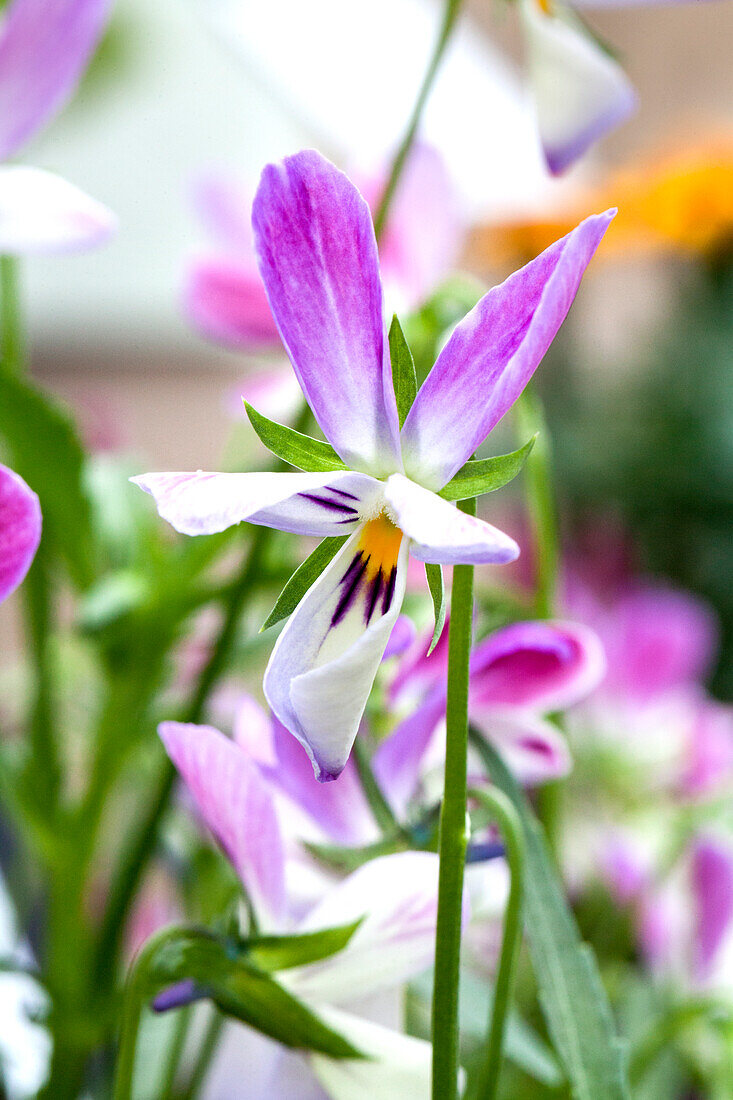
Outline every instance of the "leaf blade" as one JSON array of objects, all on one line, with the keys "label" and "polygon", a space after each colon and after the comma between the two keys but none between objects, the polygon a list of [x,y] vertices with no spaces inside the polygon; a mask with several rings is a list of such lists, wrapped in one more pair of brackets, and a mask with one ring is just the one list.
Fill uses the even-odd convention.
[{"label": "leaf blade", "polygon": [[427,656],[432,653],[439,641],[445,624],[446,612],[445,590],[442,569],[439,564],[425,563],[425,573],[433,602],[434,612],[434,629],[430,645],[428,649]]},{"label": "leaf blade", "polygon": [[556,876],[541,828],[520,788],[493,747],[480,736],[471,732],[471,740],[489,771],[493,781],[514,803],[524,827],[526,844],[525,926],[540,993],[540,1001],[552,1040],[563,1063],[576,1100],[630,1100],[625,1054],[616,1032],[607,995],[603,987],[595,958],[589,946],[581,941],[577,926]]},{"label": "leaf blade", "polygon": [[251,425],[265,447],[283,461],[297,468],[310,472],[325,472],[348,469],[328,442],[318,440],[269,419],[255,409],[248,402],[244,400],[245,409]]},{"label": "leaf blade", "polygon": [[479,460],[469,460],[458,472],[437,494],[442,498],[451,501],[466,499],[495,491],[507,484],[519,474],[537,438],[536,434],[520,448],[507,454]]},{"label": "leaf blade", "polygon": [[400,429],[404,423],[417,394],[417,383],[416,372],[413,357],[396,313],[391,322],[388,336],[393,382],[398,413]]},{"label": "leaf blade", "polygon": [[307,933],[250,937],[247,941],[247,955],[257,968],[268,972],[306,965],[320,961],[337,953],[345,948],[362,921],[357,921],[348,924]]},{"label": "leaf blade", "polygon": [[294,572],[282,590],[272,610],[260,629],[260,633],[290,615],[308,590],[322,573],[349,536],[331,536],[323,539],[311,554]]}]

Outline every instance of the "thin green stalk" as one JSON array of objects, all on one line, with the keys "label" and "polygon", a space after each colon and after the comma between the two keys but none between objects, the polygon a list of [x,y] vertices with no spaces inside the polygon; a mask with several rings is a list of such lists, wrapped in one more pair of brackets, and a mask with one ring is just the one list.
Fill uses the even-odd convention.
[{"label": "thin green stalk", "polygon": [[185,1048],[190,1029],[192,1017],[192,1006],[188,1005],[177,1010],[174,1025],[174,1032],[167,1052],[165,1072],[162,1080],[161,1097],[168,1097],[172,1095],[181,1056]]},{"label": "thin green stalk", "polygon": [[22,373],[25,361],[25,346],[20,299],[19,263],[15,257],[5,255],[0,257],[0,358],[3,368],[15,374]]},{"label": "thin green stalk", "polygon": [[540,398],[528,387],[515,405],[520,436],[522,440],[538,432],[538,437],[525,465],[525,482],[527,494],[527,505],[533,532],[533,543],[536,566],[536,613],[541,618],[550,618],[555,612],[559,557],[559,542],[555,495],[553,488],[551,442]]},{"label": "thin green stalk", "polygon": [[523,829],[515,808],[507,797],[496,788],[472,789],[468,793],[498,822],[504,842],[511,875],[511,886],[504,919],[504,928],[492,1010],[489,1037],[478,1075],[475,1092],[476,1100],[495,1100],[498,1090],[506,1020],[510,1004],[522,930],[522,910],[525,849]]},{"label": "thin green stalk", "polygon": [[[99,976],[106,975],[111,980],[127,915],[143,872],[157,842],[158,829],[168,806],[176,775],[175,767],[165,758],[156,787],[140,825],[126,851],[111,887],[108,906],[101,926],[96,957],[96,971]],[[245,560],[238,580],[231,590],[225,619],[215,646],[201,674],[191,700],[182,717],[183,722],[195,723],[201,720],[209,694],[228,661],[235,640],[240,617],[253,588],[253,583],[260,568],[261,558],[268,536],[268,528],[258,527],[255,531],[250,550]]]},{"label": "thin green stalk", "polygon": [[399,826],[391,808],[378,784],[373,772],[367,748],[357,736],[353,749],[354,759],[362,788],[370,808],[378,825],[383,832],[391,835],[397,831]]},{"label": "thin green stalk", "polygon": [[209,1022],[197,1056],[195,1067],[188,1084],[179,1095],[179,1100],[196,1100],[204,1083],[219,1042],[226,1018],[214,1007],[212,1017]]},{"label": "thin green stalk", "polygon": [[390,174],[374,218],[375,233],[378,241],[384,230],[389,209],[414,142],[423,111],[460,11],[461,0],[447,0],[444,14],[438,37],[404,135],[392,164]]},{"label": "thin green stalk", "polygon": [[[453,572],[449,645],[446,721],[446,750],[444,792],[440,819],[439,852],[440,860],[432,1022],[433,1059],[432,1074],[432,1100],[456,1100],[458,1085],[458,997],[464,867],[468,835],[466,819],[469,666],[472,630],[473,592],[473,566],[455,565]],[[458,508],[470,515],[475,515],[476,501],[472,499],[460,502]]]}]

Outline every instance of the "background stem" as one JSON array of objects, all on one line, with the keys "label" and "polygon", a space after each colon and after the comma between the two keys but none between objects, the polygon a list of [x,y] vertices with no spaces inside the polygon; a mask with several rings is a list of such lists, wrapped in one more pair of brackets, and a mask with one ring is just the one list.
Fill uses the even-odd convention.
[{"label": "background stem", "polygon": [[[469,665],[472,630],[473,595],[473,565],[455,565],[453,574],[449,644],[446,720],[446,750],[444,792],[440,822],[439,849],[440,861],[434,987],[432,1014],[433,1063],[432,1092],[433,1100],[455,1100],[458,1084],[458,997],[464,864],[468,837],[466,814]],[[472,499],[460,502],[458,508],[470,515],[475,515],[476,502]]]}]

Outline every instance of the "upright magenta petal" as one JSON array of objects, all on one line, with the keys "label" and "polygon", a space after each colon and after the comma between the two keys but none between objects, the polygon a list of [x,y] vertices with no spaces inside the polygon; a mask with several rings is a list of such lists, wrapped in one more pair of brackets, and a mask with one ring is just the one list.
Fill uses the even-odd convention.
[{"label": "upright magenta petal", "polygon": [[74,91],[105,25],[113,0],[12,0],[0,24],[0,161],[9,158],[61,109]]},{"label": "upright magenta petal", "polygon": [[184,292],[184,309],[191,323],[202,335],[226,346],[252,352],[280,348],[280,339],[259,274],[236,259],[224,258],[208,258],[194,261],[190,267]]},{"label": "upright magenta petal", "polygon": [[135,477],[130,480],[154,497],[160,515],[178,531],[188,535],[212,534],[244,521],[313,537],[337,536],[350,533],[360,521],[359,507],[378,492],[377,482],[365,475],[338,471],[327,473],[214,473],[197,471],[181,473],[151,473]]},{"label": "upright magenta petal", "polygon": [[274,317],[304,393],[324,433],[347,464],[378,475],[400,469],[397,414],[384,328],[382,291],[375,237],[368,205],[347,177],[315,151],[304,151],[264,170],[253,208],[253,225],[258,261]]},{"label": "upright magenta petal", "polygon": [[695,909],[696,923],[693,947],[697,980],[704,981],[711,977],[717,953],[726,935],[733,926],[733,846],[728,842],[711,835],[697,840],[693,847],[691,872]]},{"label": "upright magenta petal", "polygon": [[47,171],[23,165],[0,166],[0,253],[14,255],[52,254],[79,251],[97,246],[107,240],[117,228],[116,218],[107,208],[61,177]]},{"label": "upright magenta petal", "polygon": [[403,815],[419,786],[423,762],[438,725],[445,715],[445,687],[440,685],[430,693],[425,701],[397,726],[394,730],[377,748],[372,761],[372,768],[376,779],[394,811],[399,815]]},{"label": "upright magenta petal", "polygon": [[42,520],[38,497],[15,472],[0,464],[0,601],[4,600],[24,579],[33,560],[40,541]]},{"label": "upright magenta petal", "polygon": [[518,622],[494,633],[473,649],[470,666],[470,708],[476,711],[503,708],[527,709],[539,713],[563,709],[583,698],[599,684],[605,672],[605,658],[599,639],[591,629],[576,624],[539,622]]},{"label": "upright magenta petal", "polygon": [[453,332],[417,396],[401,432],[406,475],[435,490],[443,487],[473,453],[517,399],[545,354],[571,306],[583,274],[616,211],[608,211],[604,214],[592,216],[499,286],[488,292]]},{"label": "upright magenta petal", "polygon": [[605,51],[568,9],[556,8],[550,13],[546,12],[537,0],[522,0],[520,7],[527,38],[530,80],[536,105],[539,133],[548,168],[554,175],[564,172],[597,141],[626,120],[637,108],[637,94],[619,63]]},{"label": "upright magenta petal", "polygon": [[276,926],[283,916],[285,905],[285,884],[283,843],[270,787],[257,768],[237,745],[213,727],[164,721],[158,731],[168,754],[194,798],[204,821],[216,838],[241,879],[251,899],[258,917],[264,916],[267,923]]}]

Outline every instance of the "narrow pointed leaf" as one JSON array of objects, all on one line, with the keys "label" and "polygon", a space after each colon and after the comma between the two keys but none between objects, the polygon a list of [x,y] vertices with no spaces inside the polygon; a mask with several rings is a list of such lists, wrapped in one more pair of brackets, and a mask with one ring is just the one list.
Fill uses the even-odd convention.
[{"label": "narrow pointed leaf", "polygon": [[575,1100],[630,1100],[625,1051],[616,1031],[607,995],[601,981],[596,960],[589,946],[581,941],[578,929],[553,865],[542,830],[524,794],[492,746],[472,731],[471,740],[496,784],[514,803],[524,827],[526,844],[525,927],[539,991],[541,1005],[553,1043],[563,1063]]},{"label": "narrow pointed leaf", "polygon": [[426,577],[433,601],[435,622],[433,636],[428,651],[428,656],[432,653],[440,638],[444,627],[446,615],[445,592],[442,569],[439,564],[425,563]]},{"label": "narrow pointed leaf", "polygon": [[72,580],[81,588],[89,587],[94,577],[94,553],[95,543],[90,504],[85,487],[86,463],[84,452],[71,418],[57,402],[31,384],[0,368],[0,437],[7,447],[13,469],[28,483],[39,496],[44,524],[44,545],[50,541],[67,566]]},{"label": "narrow pointed leaf", "polygon": [[329,869],[345,874],[352,872],[377,857],[409,849],[410,843],[402,832],[361,847],[348,847],[310,842],[304,842],[304,846],[313,857]]},{"label": "narrow pointed leaf", "polygon": [[454,501],[482,495],[497,490],[511,481],[521,470],[538,436],[534,435],[530,440],[517,450],[511,453],[486,459],[469,460],[448,483],[437,494],[447,500]]},{"label": "narrow pointed leaf", "polygon": [[308,590],[322,573],[349,536],[334,536],[325,538],[291,576],[281,593],[272,610],[260,630],[262,632],[290,615]]},{"label": "narrow pointed leaf", "polygon": [[328,957],[342,950],[348,943],[361,922],[357,921],[349,924],[302,934],[261,936],[248,938],[246,946],[247,956],[252,963],[260,969],[269,972],[310,964]]},{"label": "narrow pointed leaf", "polygon": [[417,381],[414,360],[397,316],[393,315],[388,337],[389,341],[393,383],[399,419],[401,429],[417,394]]},{"label": "narrow pointed leaf", "polygon": [[252,426],[263,444],[274,454],[288,464],[308,472],[323,472],[348,469],[330,445],[269,419],[255,409],[245,400],[245,410]]},{"label": "narrow pointed leaf", "polygon": [[189,985],[194,999],[209,998],[224,1014],[241,1021],[288,1047],[316,1051],[334,1058],[361,1058],[361,1053],[323,1021],[302,1002],[276,982],[270,975],[259,970],[249,961],[245,947],[205,931],[183,927],[164,931],[157,947],[143,949],[146,967],[143,990],[146,998],[152,998],[163,989],[183,983]]}]

